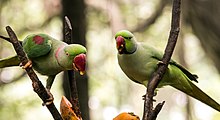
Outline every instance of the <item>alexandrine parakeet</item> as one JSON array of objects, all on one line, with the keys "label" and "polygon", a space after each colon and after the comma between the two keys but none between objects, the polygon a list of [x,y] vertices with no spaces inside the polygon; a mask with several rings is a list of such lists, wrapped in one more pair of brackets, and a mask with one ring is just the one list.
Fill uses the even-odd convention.
[{"label": "alexandrine parakeet", "polygon": [[[29,35],[23,40],[22,45],[25,52],[29,60],[27,64],[23,66],[24,68],[28,67],[33,66],[34,69],[41,74],[44,75],[48,76],[46,87],[49,92],[56,75],[62,71],[66,70],[70,70],[74,69],[78,71],[82,74],[85,72],[86,60],[86,49],[84,46],[77,44],[71,44],[69,45],[61,41],[55,39],[45,34],[33,34]],[[17,56],[12,57],[0,60],[0,68],[19,65],[20,62]]]},{"label": "alexandrine parakeet", "polygon": [[[157,65],[162,59],[163,54],[154,48],[148,45],[143,43],[137,42],[135,36],[130,32],[126,30],[122,30],[118,32],[117,32],[115,36],[117,51],[118,49],[118,62],[121,68],[126,75],[133,81],[142,84],[147,87],[148,80],[150,79],[153,73],[156,69],[159,66]],[[168,68],[166,72],[158,86],[158,88],[168,85],[169,85],[177,89],[198,100],[217,110],[218,111],[220,111],[220,105],[195,85],[192,81],[198,82],[197,80],[197,76],[190,73],[189,71],[179,64],[172,60],[169,63]]]}]

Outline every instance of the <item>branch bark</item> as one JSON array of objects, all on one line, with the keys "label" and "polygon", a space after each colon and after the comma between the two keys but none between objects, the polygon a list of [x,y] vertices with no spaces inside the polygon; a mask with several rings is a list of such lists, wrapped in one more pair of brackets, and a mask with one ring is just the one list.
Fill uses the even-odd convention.
[{"label": "branch bark", "polygon": [[155,120],[157,116],[165,102],[163,100],[163,102],[158,104],[154,110],[153,105],[153,101],[154,91],[163,77],[163,76],[165,73],[174,50],[177,40],[180,29],[179,25],[180,23],[180,12],[181,0],[173,0],[172,17],[171,24],[171,28],[169,36],[167,45],[163,56],[162,63],[160,64],[158,64],[158,69],[154,72],[152,77],[150,81],[148,82],[147,91],[144,103],[144,109],[143,120]]},{"label": "branch bark", "polygon": [[[79,103],[78,94],[76,82],[75,75],[73,70],[68,70],[68,77],[70,89],[70,103],[72,104],[72,108],[73,110],[77,116],[77,117],[82,118],[81,115],[80,107]],[[64,42],[69,43],[67,44],[71,44],[72,38],[72,28],[71,23],[67,16],[65,16],[64,21]]]},{"label": "branch bark", "polygon": [[[45,88],[35,73],[32,68],[27,68],[25,69],[28,75],[32,81],[32,85],[34,90],[42,100],[45,103],[48,98],[50,98],[50,96],[47,92]],[[12,30],[10,26],[8,26],[7,25],[6,30],[10,38],[10,40],[9,40],[13,45],[16,52],[22,64],[25,65],[28,61],[28,60],[19,41],[18,40],[16,35],[13,30]],[[54,103],[49,104],[51,105],[46,105],[46,106],[51,113],[54,119],[57,120],[62,120],[62,118],[60,114],[56,108],[54,104]]]}]

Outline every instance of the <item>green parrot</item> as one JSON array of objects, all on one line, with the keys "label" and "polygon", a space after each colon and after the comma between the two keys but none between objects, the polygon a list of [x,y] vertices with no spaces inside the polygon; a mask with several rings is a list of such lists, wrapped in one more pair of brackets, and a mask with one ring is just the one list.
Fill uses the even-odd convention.
[{"label": "green parrot", "polygon": [[[133,81],[142,84],[147,87],[147,84],[153,73],[157,68],[159,63],[163,60],[162,59],[163,54],[154,48],[146,44],[137,42],[135,36],[130,32],[126,30],[122,30],[118,32],[117,32],[115,36],[117,51],[118,49],[118,62],[123,72]],[[186,69],[184,67],[177,63],[173,60],[172,59],[169,63],[168,68],[166,72],[158,86],[158,88],[160,88],[164,86],[169,85],[177,89],[198,100],[204,103],[218,111],[220,111],[220,105],[195,85],[194,85],[192,81],[198,82],[197,79],[197,75],[192,74]]]},{"label": "green parrot", "polygon": [[[85,71],[86,63],[86,49],[84,46],[77,44],[71,44],[69,45],[61,41],[55,39],[45,34],[33,34],[29,35],[23,40],[22,44],[24,51],[26,54],[29,60],[27,64],[22,67],[25,68],[33,66],[34,69],[41,74],[44,75],[48,76],[48,78],[46,84],[46,88],[50,94],[50,89],[52,85],[56,75],[62,71],[67,70],[71,70],[73,69],[79,71],[81,75],[83,75]],[[18,56],[15,56],[0,60],[0,68],[8,67],[13,66],[18,66],[20,63]]]}]

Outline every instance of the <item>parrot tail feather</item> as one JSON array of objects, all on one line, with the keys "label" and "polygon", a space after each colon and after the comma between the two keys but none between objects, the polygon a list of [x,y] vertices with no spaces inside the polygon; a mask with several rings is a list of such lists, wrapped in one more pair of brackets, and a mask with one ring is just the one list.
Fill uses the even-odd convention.
[{"label": "parrot tail feather", "polygon": [[181,91],[194,98],[202,102],[216,110],[220,112],[220,104],[218,103],[205,93],[199,88],[190,81],[188,81],[188,82],[191,87],[191,89],[184,89],[180,86],[172,86],[175,88]]},{"label": "parrot tail feather", "polygon": [[20,62],[19,58],[17,57],[19,56],[12,56],[14,57],[3,58],[5,59],[0,59],[0,68],[10,67],[13,66],[19,66]]}]

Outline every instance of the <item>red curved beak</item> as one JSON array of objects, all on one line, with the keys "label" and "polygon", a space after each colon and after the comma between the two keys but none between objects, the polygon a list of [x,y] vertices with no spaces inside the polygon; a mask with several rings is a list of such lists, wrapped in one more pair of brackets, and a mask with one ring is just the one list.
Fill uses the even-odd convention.
[{"label": "red curved beak", "polygon": [[86,63],[86,55],[84,54],[80,54],[78,55],[74,58],[73,63],[74,69],[79,71],[81,76],[82,75],[85,73]]},{"label": "red curved beak", "polygon": [[116,46],[118,50],[119,53],[122,53],[123,48],[124,50],[125,41],[123,37],[122,36],[118,36],[116,39]]}]

